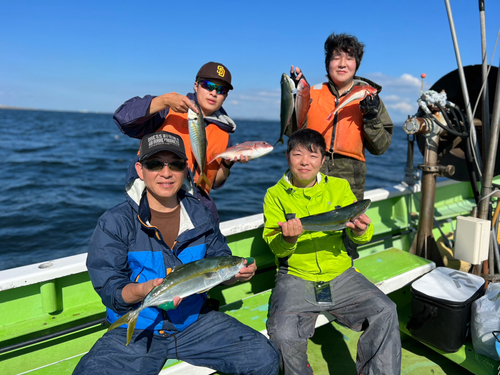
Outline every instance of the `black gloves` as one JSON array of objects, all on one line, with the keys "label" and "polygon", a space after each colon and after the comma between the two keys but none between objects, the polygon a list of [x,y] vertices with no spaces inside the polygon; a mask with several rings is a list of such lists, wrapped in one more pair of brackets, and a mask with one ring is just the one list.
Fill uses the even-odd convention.
[{"label": "black gloves", "polygon": [[364,99],[360,102],[359,107],[363,115],[363,119],[365,122],[368,121],[372,120],[376,118],[378,114],[380,102],[380,99],[378,95],[374,95],[374,96],[367,95],[365,99]]}]

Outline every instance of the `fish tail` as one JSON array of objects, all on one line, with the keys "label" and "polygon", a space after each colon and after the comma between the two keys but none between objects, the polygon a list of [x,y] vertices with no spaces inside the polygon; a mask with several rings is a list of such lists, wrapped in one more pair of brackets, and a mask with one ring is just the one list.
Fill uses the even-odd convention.
[{"label": "fish tail", "polygon": [[284,144],[284,142],[283,137],[279,137],[281,138],[275,143],[273,147],[277,147],[275,146],[279,143]]},{"label": "fish tail", "polygon": [[131,340],[138,318],[138,314],[135,314],[131,319],[128,324],[127,333],[127,340],[126,345],[128,345]]},{"label": "fish tail", "polygon": [[127,340],[126,345],[128,345],[132,337],[138,317],[139,315],[138,310],[134,310],[127,313],[121,317],[116,321],[112,324],[110,326],[107,331],[109,331],[120,326],[124,324],[128,324],[127,333]]},{"label": "fish tail", "polygon": [[197,187],[198,185],[199,187],[200,183],[205,182],[208,187],[212,187],[208,178],[202,170],[202,173],[200,175],[196,184]]},{"label": "fish tail", "polygon": [[282,231],[281,227],[277,226],[279,227],[265,227],[264,229],[272,230],[270,232],[265,234],[266,237],[271,236],[273,236],[282,232]]}]

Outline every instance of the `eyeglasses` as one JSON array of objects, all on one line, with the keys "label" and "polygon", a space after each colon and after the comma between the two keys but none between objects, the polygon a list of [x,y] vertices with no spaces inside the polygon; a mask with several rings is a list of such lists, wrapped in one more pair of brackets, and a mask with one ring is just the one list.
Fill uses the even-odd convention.
[{"label": "eyeglasses", "polygon": [[151,171],[162,171],[165,166],[169,167],[171,171],[179,172],[180,171],[184,171],[186,167],[186,162],[182,160],[177,160],[167,163],[168,162],[163,162],[159,160],[147,160],[149,161],[145,161],[141,164],[143,164],[145,168]]},{"label": "eyeglasses", "polygon": [[211,91],[216,90],[216,93],[224,95],[225,94],[229,91],[228,88],[223,85],[218,85],[213,83],[209,81],[200,81],[199,83],[201,87],[211,92]]}]

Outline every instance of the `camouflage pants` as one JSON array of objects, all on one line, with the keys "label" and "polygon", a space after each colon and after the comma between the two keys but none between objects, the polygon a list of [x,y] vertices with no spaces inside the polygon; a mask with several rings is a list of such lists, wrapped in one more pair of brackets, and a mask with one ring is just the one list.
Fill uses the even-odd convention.
[{"label": "camouflage pants", "polygon": [[331,154],[327,153],[325,161],[320,171],[327,176],[342,178],[348,181],[352,190],[358,201],[363,199],[364,194],[366,171],[366,163],[356,159],[337,154]]}]

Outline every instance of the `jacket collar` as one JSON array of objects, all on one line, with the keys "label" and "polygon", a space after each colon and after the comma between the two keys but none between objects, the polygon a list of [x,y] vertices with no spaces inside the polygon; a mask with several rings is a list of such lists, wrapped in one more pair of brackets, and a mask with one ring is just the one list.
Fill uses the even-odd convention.
[{"label": "jacket collar", "polygon": [[350,89],[348,90],[342,95],[339,94],[338,89],[334,82],[331,79],[329,75],[327,75],[328,81],[328,87],[331,93],[337,98],[339,98],[346,95],[356,86],[360,86],[369,85],[377,89],[378,94],[382,91],[382,87],[379,85],[368,79],[362,77],[356,76],[353,77],[353,83]]},{"label": "jacket collar", "polygon": [[[220,128],[220,129],[229,133],[234,133],[236,129],[236,125],[234,121],[228,116],[225,110],[221,107],[220,109],[216,111],[210,116],[204,117],[205,122],[207,127],[210,124],[214,124]],[[192,100],[199,106],[196,94],[194,93],[188,93],[187,95],[188,99]]]},{"label": "jacket collar", "polygon": [[279,182],[280,186],[289,194],[294,195],[303,196],[309,199],[314,196],[320,196],[323,191],[323,187],[328,181],[328,177],[318,171],[317,178],[317,182],[314,186],[307,188],[298,188],[293,185],[291,181],[292,175],[289,169],[285,172],[282,178]]}]

